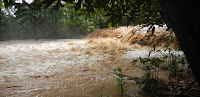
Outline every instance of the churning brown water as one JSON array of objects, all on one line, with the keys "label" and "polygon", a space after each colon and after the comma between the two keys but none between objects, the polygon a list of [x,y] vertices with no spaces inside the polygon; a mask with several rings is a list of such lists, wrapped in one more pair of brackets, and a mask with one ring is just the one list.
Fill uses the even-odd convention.
[{"label": "churning brown water", "polygon": [[139,86],[135,84],[131,81],[127,82],[124,86],[124,95],[121,95],[119,87],[116,86],[116,78],[113,73],[113,69],[122,68],[123,74],[137,77],[141,77],[144,71],[138,68],[138,65],[132,66],[130,62],[135,58],[148,55],[148,50],[140,49],[136,49],[126,44],[118,43],[118,41],[111,42],[111,39],[101,39],[97,40],[85,39],[76,40],[68,39],[61,40],[41,40],[37,41],[31,40],[24,40],[8,41],[0,42],[0,96],[29,97],[29,96],[44,97],[53,97],[57,96],[62,97],[98,97],[100,94],[104,97],[136,97],[145,96],[139,93]]}]

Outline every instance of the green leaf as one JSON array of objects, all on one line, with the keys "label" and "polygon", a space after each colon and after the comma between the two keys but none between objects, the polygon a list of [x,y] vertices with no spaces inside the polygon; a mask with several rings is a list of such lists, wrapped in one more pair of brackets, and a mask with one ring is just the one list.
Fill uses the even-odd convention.
[{"label": "green leaf", "polygon": [[161,50],[157,50],[156,52],[161,52]]},{"label": "green leaf", "polygon": [[74,9],[76,7],[74,6],[67,6],[67,9],[70,10]]},{"label": "green leaf", "polygon": [[131,62],[133,66],[134,65],[136,64],[138,60],[134,60]]},{"label": "green leaf", "polygon": [[113,70],[116,71],[121,72],[122,71],[121,68],[118,68]]},{"label": "green leaf", "polygon": [[4,7],[3,6],[3,2],[1,0],[0,2],[0,8]]},{"label": "green leaf", "polygon": [[117,75],[121,80],[123,78],[122,74],[117,74]]},{"label": "green leaf", "polygon": [[121,68],[116,69],[120,72],[122,71]]}]

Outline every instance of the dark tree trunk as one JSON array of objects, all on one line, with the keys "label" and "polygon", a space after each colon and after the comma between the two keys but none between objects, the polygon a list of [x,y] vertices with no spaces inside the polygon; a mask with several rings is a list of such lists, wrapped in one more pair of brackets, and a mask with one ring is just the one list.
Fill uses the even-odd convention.
[{"label": "dark tree trunk", "polygon": [[53,16],[54,26],[52,31],[53,31],[52,35],[53,33],[53,37],[51,38],[55,39],[59,38],[58,33],[58,27],[57,23],[58,25],[58,20],[57,16]]},{"label": "dark tree trunk", "polygon": [[2,31],[1,26],[2,26],[1,23],[2,25],[1,20],[2,22],[1,15],[1,6],[0,8],[0,41],[3,41]]},{"label": "dark tree trunk", "polygon": [[33,28],[34,34],[34,38],[35,40],[39,40],[37,35],[36,28],[36,27]]},{"label": "dark tree trunk", "polygon": [[195,76],[195,78],[200,86],[200,45],[200,23],[199,25],[200,16],[198,12],[199,8],[198,6],[199,6],[197,1],[187,1],[189,2],[178,0],[158,0],[160,4],[162,9],[163,9],[162,16],[167,25],[171,27],[174,31],[177,39],[179,42],[181,48],[186,56],[187,60],[192,71]]}]

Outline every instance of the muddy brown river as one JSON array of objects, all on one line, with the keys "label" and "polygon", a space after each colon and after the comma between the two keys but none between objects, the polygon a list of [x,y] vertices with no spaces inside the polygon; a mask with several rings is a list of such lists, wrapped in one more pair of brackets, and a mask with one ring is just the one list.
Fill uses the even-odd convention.
[{"label": "muddy brown river", "polygon": [[[116,86],[116,76],[112,73],[114,73],[113,69],[122,68],[122,73],[126,75],[137,77],[141,77],[144,71],[138,68],[140,64],[136,64],[134,67],[130,62],[134,59],[140,57],[138,56],[144,57],[148,55],[148,50],[142,49],[137,49],[126,44],[121,44],[116,40],[113,44],[111,39],[100,39],[96,40],[86,39],[61,39],[59,40],[41,40],[37,41],[31,40],[16,40],[0,42],[0,97],[98,97],[101,95],[104,97],[148,97],[148,96],[140,92],[140,88],[132,81],[128,81],[124,86],[124,95],[121,95],[119,87]],[[162,73],[160,76],[164,78],[166,77],[168,73]]]}]

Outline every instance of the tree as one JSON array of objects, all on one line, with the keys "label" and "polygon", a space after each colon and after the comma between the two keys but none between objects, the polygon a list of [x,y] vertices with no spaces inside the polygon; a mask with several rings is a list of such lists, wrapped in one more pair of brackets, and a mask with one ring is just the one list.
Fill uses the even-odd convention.
[{"label": "tree", "polygon": [[37,35],[37,24],[38,24],[41,17],[41,14],[42,10],[40,6],[41,6],[38,2],[34,2],[30,4],[23,0],[22,1],[22,3],[16,3],[16,4],[13,2],[9,1],[9,3],[14,4],[16,9],[17,9],[16,13],[15,11],[16,19],[20,21],[21,23],[22,24],[27,21],[29,21],[33,28],[33,29],[35,40],[38,40],[39,39]]},{"label": "tree", "polygon": [[195,77],[200,87],[200,65],[199,67],[200,61],[199,63],[200,55],[200,48],[199,44],[200,38],[199,39],[200,23],[199,25],[200,16],[198,12],[199,8],[200,10],[198,3],[193,1],[187,2],[181,2],[177,0],[159,0],[159,2],[163,9],[163,18],[168,26],[172,27],[175,32],[176,37],[179,42],[181,48],[186,56],[188,62],[190,67],[191,67],[192,71],[195,76]]},{"label": "tree", "polygon": [[[192,1],[188,2],[183,1],[181,2],[177,0],[159,0],[159,2],[156,0],[35,0],[33,4],[35,3],[41,6],[37,6],[33,5],[34,7],[44,9],[48,8],[49,6],[53,6],[51,10],[57,11],[61,7],[65,7],[64,3],[68,3],[73,4],[76,11],[81,13],[85,15],[89,15],[94,13],[98,10],[104,10],[104,11],[109,18],[107,22],[109,24],[113,26],[117,26],[121,24],[122,23],[127,21],[127,24],[146,24],[148,27],[150,24],[150,29],[154,30],[153,25],[155,24],[159,25],[163,25],[166,22],[168,26],[172,28],[175,32],[175,34],[177,38],[180,43],[181,48],[185,54],[191,68],[194,74],[196,79],[200,86],[200,72],[197,71],[200,70],[200,68],[198,65],[200,57],[200,53],[198,43],[200,39],[197,34],[200,31],[198,21],[195,19],[199,20],[197,0],[196,2]],[[4,0],[5,6],[14,5],[16,5],[15,4],[14,0]],[[194,7],[189,8],[188,5],[192,5]],[[165,22],[162,20],[162,16],[164,18]],[[194,24],[193,21],[197,21]]]}]

